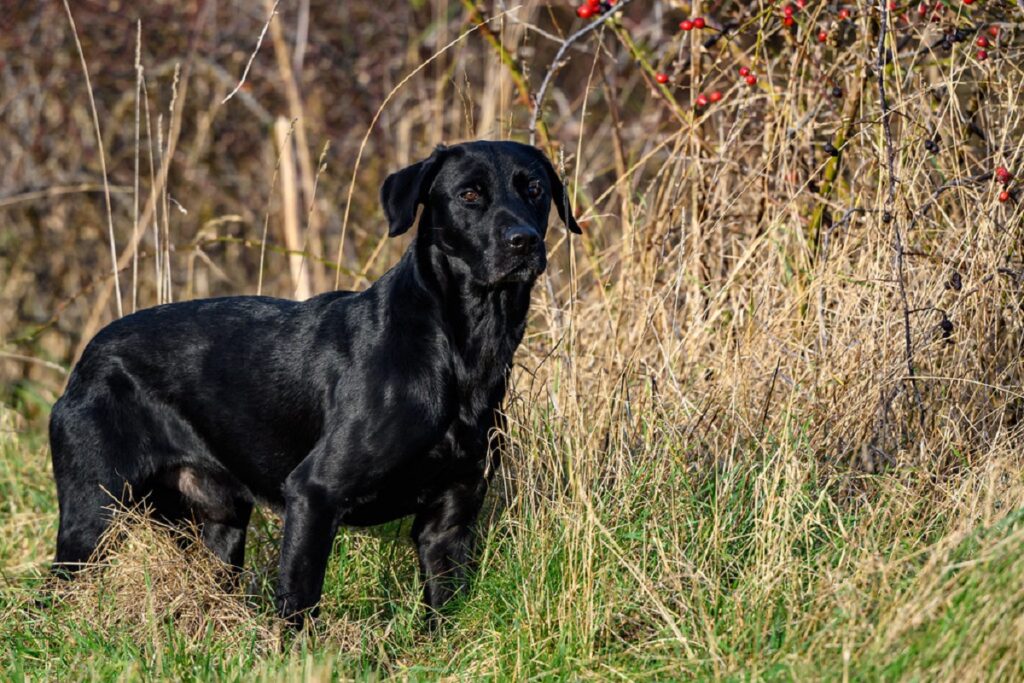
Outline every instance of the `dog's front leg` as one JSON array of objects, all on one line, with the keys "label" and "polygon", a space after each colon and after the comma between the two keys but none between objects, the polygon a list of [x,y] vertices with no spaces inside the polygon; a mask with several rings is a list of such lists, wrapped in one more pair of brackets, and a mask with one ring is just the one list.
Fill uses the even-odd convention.
[{"label": "dog's front leg", "polygon": [[457,483],[446,490],[416,515],[412,531],[412,535],[417,547],[424,590],[424,598],[427,608],[428,625],[432,628],[437,625],[441,607],[465,585],[473,551],[473,529],[486,489],[486,483],[482,476]]},{"label": "dog's front leg", "polygon": [[316,482],[310,472],[313,468],[306,461],[290,475],[284,487],[286,505],[284,530],[281,549],[276,603],[278,614],[295,627],[301,627],[307,616],[315,616],[322,591],[328,559],[338,527],[337,512],[323,486]]}]

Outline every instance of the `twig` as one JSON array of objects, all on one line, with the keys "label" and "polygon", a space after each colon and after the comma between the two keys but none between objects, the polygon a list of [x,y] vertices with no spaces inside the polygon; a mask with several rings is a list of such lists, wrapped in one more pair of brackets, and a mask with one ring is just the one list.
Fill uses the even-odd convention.
[{"label": "twig", "polygon": [[[0,196],[0,210],[25,202],[34,201],[38,199],[47,199],[68,194],[97,192],[104,191],[103,185],[94,183],[81,183],[76,185],[60,186],[54,186],[38,190],[31,190],[5,196]],[[121,194],[130,192],[131,188],[127,186],[112,186],[108,188],[112,194]]]},{"label": "twig", "polygon": [[281,167],[284,150],[285,145],[290,144],[291,137],[296,120],[292,120],[284,140],[278,147],[274,170],[269,188],[267,208],[265,215],[261,239],[261,247],[258,273],[257,296],[262,294],[263,275],[270,213],[274,190]]},{"label": "twig", "polygon": [[947,190],[962,186],[973,185],[985,182],[991,180],[995,173],[988,171],[969,177],[956,179],[945,183],[937,187],[933,192],[931,197],[919,206],[913,215],[910,226],[912,229],[918,218],[926,213],[937,201],[941,195]]},{"label": "twig", "polygon": [[75,23],[67,0],[63,0],[64,5],[80,59],[91,109],[97,142],[97,146],[101,167],[107,216],[111,259],[118,317],[123,316],[123,308],[121,290],[119,282],[117,262],[118,262],[112,215],[112,208],[104,148],[98,116],[86,61]]},{"label": "twig", "polygon": [[133,208],[133,236],[132,240],[134,247],[132,253],[132,312],[136,311],[138,302],[138,252],[139,230],[140,156],[140,121],[143,69],[141,65],[141,18],[137,22],[137,35],[135,57],[135,71],[136,79],[135,102],[134,179]]},{"label": "twig", "polygon": [[[885,91],[886,41],[889,17],[888,0],[880,0],[879,4],[881,16],[876,68],[878,72],[878,86],[881,111],[881,123],[886,146],[888,177],[888,190],[883,217],[888,216],[892,219],[892,210],[896,192],[895,161],[896,152],[893,143],[889,109]],[[918,409],[921,428],[925,426],[925,409],[920,391],[916,381],[910,321],[910,309],[906,287],[904,268],[904,245],[898,222],[893,219],[893,227],[896,273],[902,304],[904,335],[905,357],[909,380]]]},{"label": "twig", "polygon": [[860,105],[862,90],[867,79],[861,72],[863,67],[859,65],[853,79],[853,84],[846,92],[841,118],[842,122],[832,141],[839,153],[826,162],[823,174],[824,178],[820,188],[820,199],[812,214],[807,230],[807,234],[811,247],[811,263],[819,259],[823,238],[828,234],[822,235],[826,221],[827,203],[839,178],[846,145],[851,138],[858,123],[857,115]]},{"label": "twig", "polygon": [[52,369],[66,376],[68,372],[66,368],[56,363],[25,355],[0,351],[0,358],[19,361],[27,363],[36,364]]},{"label": "twig", "polygon": [[310,4],[309,0],[302,0],[299,10],[299,14],[297,22],[295,44],[293,52],[292,69],[295,73],[301,73],[303,66],[305,53],[308,45],[308,41],[310,10]]},{"label": "twig", "polygon": [[275,0],[274,4],[258,38],[254,51],[251,53],[240,80],[233,90],[221,100],[221,104],[225,103],[233,97],[242,87],[246,79],[252,64],[259,51],[264,38],[274,17],[277,13],[277,8],[280,0]]},{"label": "twig", "polygon": [[546,92],[555,73],[567,60],[564,56],[571,46],[592,31],[604,25],[604,21],[617,12],[625,8],[633,0],[621,0],[597,18],[565,39],[548,68],[534,101],[534,107],[529,124],[530,144],[535,144],[538,121],[541,113]]},{"label": "twig", "polygon": [[855,215],[873,212],[877,210],[860,207],[851,207],[845,211],[841,219],[837,222],[830,225],[820,232],[820,246],[816,253],[820,251],[822,263],[828,259],[829,246],[832,233],[842,229],[850,223]]},{"label": "twig", "polygon": [[765,426],[767,421],[771,400],[779,373],[781,364],[781,355],[778,360],[772,375],[772,379],[764,402],[761,419],[760,434],[758,438],[759,439],[763,438]]},{"label": "twig", "polygon": [[514,23],[524,27],[528,31],[533,32],[553,42],[561,44],[563,40],[561,36],[541,28],[540,27],[525,20],[519,18],[513,14],[508,14],[508,20],[512,23]]}]

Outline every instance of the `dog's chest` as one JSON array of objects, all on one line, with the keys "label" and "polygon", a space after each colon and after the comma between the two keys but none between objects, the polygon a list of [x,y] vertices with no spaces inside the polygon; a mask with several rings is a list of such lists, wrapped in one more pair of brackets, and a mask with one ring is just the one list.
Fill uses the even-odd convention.
[{"label": "dog's chest", "polygon": [[449,393],[453,402],[442,436],[428,448],[424,455],[415,458],[411,468],[419,473],[414,479],[421,484],[421,497],[443,488],[455,480],[469,476],[476,476],[483,472],[490,433],[495,424],[495,416],[505,395],[507,378],[521,330],[494,330],[493,334],[482,336],[454,351],[452,358]]},{"label": "dog's chest", "polygon": [[476,334],[469,338],[455,353],[453,359],[453,372],[457,387],[458,403],[457,428],[468,429],[488,429],[493,425],[494,414],[503,400],[515,352],[523,334],[525,325],[522,319],[509,320],[504,316],[494,315],[479,323]]}]

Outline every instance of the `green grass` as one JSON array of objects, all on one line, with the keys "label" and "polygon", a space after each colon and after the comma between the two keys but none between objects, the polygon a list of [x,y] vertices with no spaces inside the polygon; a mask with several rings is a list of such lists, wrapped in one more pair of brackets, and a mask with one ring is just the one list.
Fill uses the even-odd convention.
[{"label": "green grass", "polygon": [[[936,485],[918,472],[853,477],[823,473],[802,449],[799,434],[768,452],[737,453],[732,466],[702,469],[670,456],[680,445],[649,438],[633,456],[652,462],[614,480],[590,481],[585,501],[580,483],[550,481],[548,490],[517,491],[486,532],[480,571],[469,595],[453,606],[447,626],[438,634],[423,633],[413,550],[406,540],[407,524],[339,535],[326,583],[319,634],[278,633],[269,609],[278,523],[263,515],[253,524],[249,562],[260,590],[255,598],[231,598],[247,617],[227,635],[215,628],[216,611],[206,615],[206,632],[181,631],[172,616],[119,621],[125,597],[100,591],[95,603],[68,600],[44,609],[35,606],[55,534],[56,511],[44,440],[37,433],[6,433],[0,446],[0,558],[4,566],[0,600],[0,665],[3,679],[95,680],[117,678],[203,680],[396,678],[428,681],[439,677],[544,680],[575,678],[784,680],[805,678],[902,679],[1017,677],[1024,674],[1020,637],[1024,630],[1024,514],[1017,510],[1019,481],[968,475]],[[132,594],[137,601],[155,595],[148,577]],[[987,518],[980,510],[995,496],[1001,509]]]}]

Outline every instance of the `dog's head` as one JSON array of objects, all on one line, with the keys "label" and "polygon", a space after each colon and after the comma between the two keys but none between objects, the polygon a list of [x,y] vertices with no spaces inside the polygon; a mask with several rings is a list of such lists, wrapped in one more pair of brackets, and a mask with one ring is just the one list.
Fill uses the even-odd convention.
[{"label": "dog's head", "polygon": [[547,260],[544,240],[552,202],[568,231],[579,234],[580,229],[573,217],[563,185],[551,163],[541,151],[531,146],[513,142],[478,141],[449,147],[440,147],[429,157],[389,176],[381,188],[381,199],[389,225],[389,236],[400,235],[413,226],[419,205],[424,207],[420,219],[418,240],[434,245],[450,258],[462,261],[475,281],[491,286],[511,282],[531,282],[545,269]]}]

